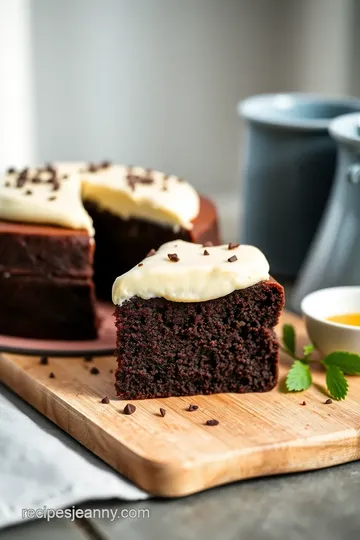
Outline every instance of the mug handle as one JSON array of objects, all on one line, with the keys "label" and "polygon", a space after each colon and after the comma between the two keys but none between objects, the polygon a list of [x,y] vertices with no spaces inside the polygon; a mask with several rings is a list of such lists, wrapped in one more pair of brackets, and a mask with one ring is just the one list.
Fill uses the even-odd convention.
[{"label": "mug handle", "polygon": [[347,178],[350,183],[355,184],[359,184],[360,182],[360,164],[355,163],[355,164],[350,165],[347,172]]}]

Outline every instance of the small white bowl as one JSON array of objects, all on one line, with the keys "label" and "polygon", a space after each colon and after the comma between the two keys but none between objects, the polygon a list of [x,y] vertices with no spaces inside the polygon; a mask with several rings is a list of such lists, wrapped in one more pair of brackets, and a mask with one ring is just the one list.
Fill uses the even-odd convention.
[{"label": "small white bowl", "polygon": [[325,320],[329,317],[337,315],[360,312],[360,286],[345,286],[319,290],[309,294],[301,301],[301,308],[304,315],[307,331],[311,341],[321,353],[325,355],[338,350],[348,351],[360,354],[360,327],[341,324]]}]

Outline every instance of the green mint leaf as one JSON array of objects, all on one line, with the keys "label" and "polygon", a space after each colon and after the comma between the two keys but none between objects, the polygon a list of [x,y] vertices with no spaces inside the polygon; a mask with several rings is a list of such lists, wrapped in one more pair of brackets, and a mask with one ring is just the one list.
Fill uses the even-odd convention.
[{"label": "green mint leaf", "polygon": [[283,326],[283,337],[282,335],[283,342],[287,350],[291,355],[295,356],[296,352],[296,338],[295,331],[294,327],[290,324],[286,324],[284,325]]},{"label": "green mint leaf", "polygon": [[303,346],[303,350],[304,358],[305,361],[309,360],[309,359],[311,355],[313,351],[314,353],[315,347],[313,344],[311,344]]},{"label": "green mint leaf", "polygon": [[297,359],[292,365],[288,373],[286,380],[286,386],[288,391],[298,391],[305,390],[311,386],[312,382],[312,378],[309,365]]},{"label": "green mint leaf", "polygon": [[331,396],[332,397],[337,400],[341,400],[345,398],[347,394],[348,390],[348,384],[343,373],[339,367],[335,365],[326,365],[326,381],[327,387]]},{"label": "green mint leaf", "polygon": [[324,358],[322,362],[326,367],[331,366],[337,366],[343,373],[351,375],[356,375],[360,374],[360,355],[343,351],[337,351],[331,353]]}]

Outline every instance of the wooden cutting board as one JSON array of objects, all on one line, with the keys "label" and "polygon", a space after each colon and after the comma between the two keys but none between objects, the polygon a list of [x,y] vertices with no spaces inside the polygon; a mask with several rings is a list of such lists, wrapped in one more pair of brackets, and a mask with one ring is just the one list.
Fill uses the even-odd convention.
[{"label": "wooden cutting board", "polygon": [[[115,359],[111,357],[96,358],[91,362],[85,362],[83,358],[49,358],[49,365],[40,365],[38,357],[3,354],[0,358],[0,378],[9,387],[99,457],[140,486],[153,494],[170,497],[186,495],[218,485],[245,478],[321,468],[360,459],[360,377],[351,379],[349,395],[345,401],[325,405],[324,373],[320,370],[314,375],[315,383],[307,392],[292,394],[283,393],[283,380],[288,368],[288,360],[283,356],[278,389],[268,393],[240,395],[230,394],[136,401],[136,413],[130,416],[122,414],[125,403],[116,399],[111,370],[115,369]],[[296,326],[300,342],[305,343],[306,338],[303,323],[298,317],[285,312],[281,323],[291,322]],[[221,423],[216,426],[205,426],[205,420],[215,418]],[[191,402],[200,408],[192,413],[186,410]],[[105,395],[111,399],[110,405],[99,402]],[[89,372],[94,365],[101,373],[95,376]],[[167,409],[165,418],[159,414],[159,407]],[[55,373],[55,378],[49,378],[49,372]]]}]

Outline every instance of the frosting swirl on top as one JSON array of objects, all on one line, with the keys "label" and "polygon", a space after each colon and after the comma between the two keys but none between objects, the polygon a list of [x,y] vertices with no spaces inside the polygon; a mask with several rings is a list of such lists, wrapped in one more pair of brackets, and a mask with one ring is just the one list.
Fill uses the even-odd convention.
[{"label": "frosting swirl on top", "polygon": [[145,219],[173,227],[174,230],[178,230],[182,227],[189,230],[193,227],[192,220],[199,214],[200,202],[199,195],[191,185],[179,177],[139,167],[128,167],[121,165],[103,166],[90,166],[86,172],[80,171],[83,187],[83,197],[98,204],[102,208],[124,219],[135,218]]},{"label": "frosting swirl on top", "polygon": [[76,229],[87,229],[92,236],[94,232],[91,219],[83,206],[81,198],[81,183],[78,174],[70,173],[61,173],[50,165],[44,168],[34,169],[24,169],[18,172],[11,169],[0,180],[0,219],[11,221],[55,225]]},{"label": "frosting swirl on top", "polygon": [[114,304],[119,305],[135,296],[145,299],[160,297],[176,302],[201,302],[225,296],[236,290],[247,288],[261,281],[269,279],[269,264],[265,256],[258,248],[248,245],[231,244],[216,246],[205,246],[180,240],[176,240],[162,245],[157,252],[151,254],[131,270],[116,279],[113,286],[112,297]]}]

